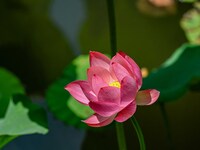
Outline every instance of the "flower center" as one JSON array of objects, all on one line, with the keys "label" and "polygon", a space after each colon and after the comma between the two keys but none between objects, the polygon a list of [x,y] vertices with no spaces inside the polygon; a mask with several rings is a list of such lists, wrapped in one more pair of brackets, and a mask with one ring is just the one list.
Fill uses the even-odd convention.
[{"label": "flower center", "polygon": [[109,86],[120,88],[121,86],[119,82],[118,81],[114,81],[114,82],[109,83]]}]

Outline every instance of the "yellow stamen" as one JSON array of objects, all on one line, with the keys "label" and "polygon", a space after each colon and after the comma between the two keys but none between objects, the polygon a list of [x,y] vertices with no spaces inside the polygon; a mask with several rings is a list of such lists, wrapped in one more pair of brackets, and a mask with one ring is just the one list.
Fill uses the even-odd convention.
[{"label": "yellow stamen", "polygon": [[120,83],[117,81],[113,81],[115,82],[112,82],[108,85],[111,86],[119,88],[121,87]]}]

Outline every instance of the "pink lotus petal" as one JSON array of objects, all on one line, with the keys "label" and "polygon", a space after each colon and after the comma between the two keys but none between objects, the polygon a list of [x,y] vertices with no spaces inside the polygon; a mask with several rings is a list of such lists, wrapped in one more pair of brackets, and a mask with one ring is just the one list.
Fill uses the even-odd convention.
[{"label": "pink lotus petal", "polygon": [[82,122],[86,123],[88,126],[95,127],[102,127],[107,125],[111,123],[112,123],[112,122],[114,119],[116,115],[115,115],[108,117],[103,117],[97,114],[94,114],[87,119]]},{"label": "pink lotus petal", "polygon": [[103,87],[105,87],[109,85],[99,76],[95,74],[94,74],[92,78],[92,83],[91,83],[93,90],[97,96],[97,94],[98,94],[100,89]]},{"label": "pink lotus petal", "polygon": [[91,68],[93,66],[99,66],[104,68],[108,70],[109,69],[110,59],[106,56],[101,53],[92,51],[90,53],[90,64]]},{"label": "pink lotus petal", "polygon": [[107,101],[99,101],[95,102],[89,102],[90,109],[91,107],[93,111],[98,114],[104,117],[109,117],[115,114],[120,111],[120,108],[118,104],[106,102]]},{"label": "pink lotus petal", "polygon": [[129,72],[120,64],[119,63],[113,62],[112,65],[112,69],[114,73],[118,80],[119,81],[120,81],[126,76],[131,76]]},{"label": "pink lotus petal", "polygon": [[98,99],[98,101],[107,102],[111,103],[120,104],[120,88],[109,86],[101,88],[99,92],[97,97]]},{"label": "pink lotus petal", "polygon": [[92,83],[92,79],[94,75],[96,75],[102,78],[104,81],[105,82],[108,84],[113,81],[113,79],[109,71],[104,68],[100,67],[91,67],[88,69],[87,76],[88,74],[88,79],[89,83]]},{"label": "pink lotus petal", "polygon": [[75,81],[68,84],[65,88],[73,97],[81,103],[87,105],[88,105],[88,104],[90,100],[92,101],[96,101],[97,98],[92,91],[90,87],[88,82],[87,81],[77,80],[79,81]]},{"label": "pink lotus petal", "polygon": [[151,89],[147,90],[139,91],[136,97],[136,101],[137,105],[150,105],[154,103],[158,98],[160,94],[160,92],[154,89]]},{"label": "pink lotus petal", "polygon": [[124,67],[129,73],[130,75],[134,77],[134,75],[131,69],[133,68],[131,66],[124,57],[119,53],[118,53],[112,58],[111,63],[112,64],[114,62],[118,63]]},{"label": "pink lotus petal", "polygon": [[[116,62],[123,66],[127,71],[128,73],[129,71],[130,76],[131,76],[136,79],[136,80],[138,83],[138,88],[141,88],[142,80],[141,71],[140,69],[134,61],[130,58],[131,57],[127,58],[129,57],[125,54],[126,53],[120,52],[118,53],[112,58],[111,63],[114,62]],[[134,68],[133,70],[133,65],[130,65],[133,64],[133,63],[134,62],[134,63],[135,70]],[[133,61],[132,63],[129,62],[131,61],[132,60]],[[131,60],[130,61],[129,59],[129,58],[131,59]]]},{"label": "pink lotus petal", "polygon": [[134,60],[124,53],[123,52],[119,52],[120,55],[125,58],[130,65],[131,67],[130,68],[132,72],[135,76],[138,83],[138,88],[140,88],[142,84],[142,76],[141,71],[139,67],[135,62]]},{"label": "pink lotus petal", "polygon": [[125,105],[128,104],[135,99],[136,95],[138,91],[137,85],[136,81],[131,77],[127,76],[126,77],[125,76],[121,82],[121,105]]},{"label": "pink lotus petal", "polygon": [[134,101],[132,102],[126,107],[121,111],[118,113],[115,119],[117,122],[123,122],[127,120],[131,117],[133,116],[136,111],[137,105],[136,107],[136,102]]}]

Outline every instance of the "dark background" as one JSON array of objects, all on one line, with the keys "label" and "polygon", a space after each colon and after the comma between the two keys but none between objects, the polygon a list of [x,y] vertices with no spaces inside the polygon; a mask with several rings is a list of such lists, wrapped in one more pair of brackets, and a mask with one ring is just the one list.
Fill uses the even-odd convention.
[{"label": "dark background", "polygon": [[[13,0],[0,0],[0,14],[1,18],[0,25],[0,65],[11,71],[20,78],[29,94],[38,94],[43,95],[46,89],[61,73],[64,67],[76,56],[81,53],[88,54],[89,50],[95,50],[109,54],[108,18],[105,1],[85,0],[22,0],[17,1]],[[184,33],[179,24],[181,18],[184,12],[191,8],[192,4],[182,4],[178,3],[176,6],[176,13],[165,12],[164,15],[145,14],[139,11],[135,0],[116,0],[117,37],[118,43],[118,49],[124,51],[135,59],[141,67],[146,67],[150,70],[159,66],[180,46],[187,41]],[[86,131],[65,125],[55,120],[50,113],[49,118],[50,133],[44,136],[38,135],[30,135],[21,137],[15,140],[5,147],[5,150],[42,150],[46,149],[51,150],[78,150],[82,148],[86,150],[117,149],[115,130],[114,126],[104,132]],[[166,104],[175,149],[179,150],[198,149],[199,144],[200,108],[200,93],[189,92],[177,101]],[[136,116],[142,128],[147,145],[147,149],[152,150],[169,149],[166,142],[166,134],[158,105],[154,105],[147,107],[139,107]],[[137,138],[132,126],[129,122],[125,123],[127,137],[128,149],[139,149]]]}]

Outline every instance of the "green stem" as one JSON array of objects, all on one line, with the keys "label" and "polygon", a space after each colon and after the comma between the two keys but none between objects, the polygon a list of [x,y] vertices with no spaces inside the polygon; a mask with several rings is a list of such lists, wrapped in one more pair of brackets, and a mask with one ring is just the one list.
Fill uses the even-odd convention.
[{"label": "green stem", "polygon": [[[116,54],[117,50],[116,29],[115,15],[114,6],[114,0],[107,0],[107,7],[109,23],[110,39],[111,53],[112,57]],[[118,139],[119,149],[122,150],[126,150],[126,145],[124,131],[123,124],[121,123],[116,123],[117,139]]]},{"label": "green stem", "polygon": [[164,123],[165,128],[167,133],[167,139],[168,145],[170,150],[174,150],[174,146],[172,140],[170,129],[169,122],[167,115],[166,109],[165,108],[165,104],[164,103],[160,103],[160,108]]},{"label": "green stem", "polygon": [[125,134],[124,133],[123,124],[121,123],[116,122],[116,126],[117,136],[119,148],[119,150],[126,150],[127,149],[126,146]]},{"label": "green stem", "polygon": [[113,0],[107,0],[107,8],[108,12],[109,26],[110,36],[111,52],[112,56],[114,56],[116,54],[117,50],[117,42],[116,38],[117,40],[116,29],[116,24],[115,17],[114,4]]},{"label": "green stem", "polygon": [[[108,15],[109,25],[110,37],[110,41],[111,53],[112,57],[116,54],[117,50],[117,39],[116,30],[115,13],[114,4],[114,0],[107,0],[107,5]],[[126,142],[124,132],[124,128],[122,123],[118,123],[116,122],[117,139],[118,140],[119,148],[121,150],[126,150]]]},{"label": "green stem", "polygon": [[137,121],[135,117],[133,116],[131,119],[131,121],[134,127],[138,137],[140,146],[140,150],[146,150],[146,148],[143,134],[138,122]]}]

